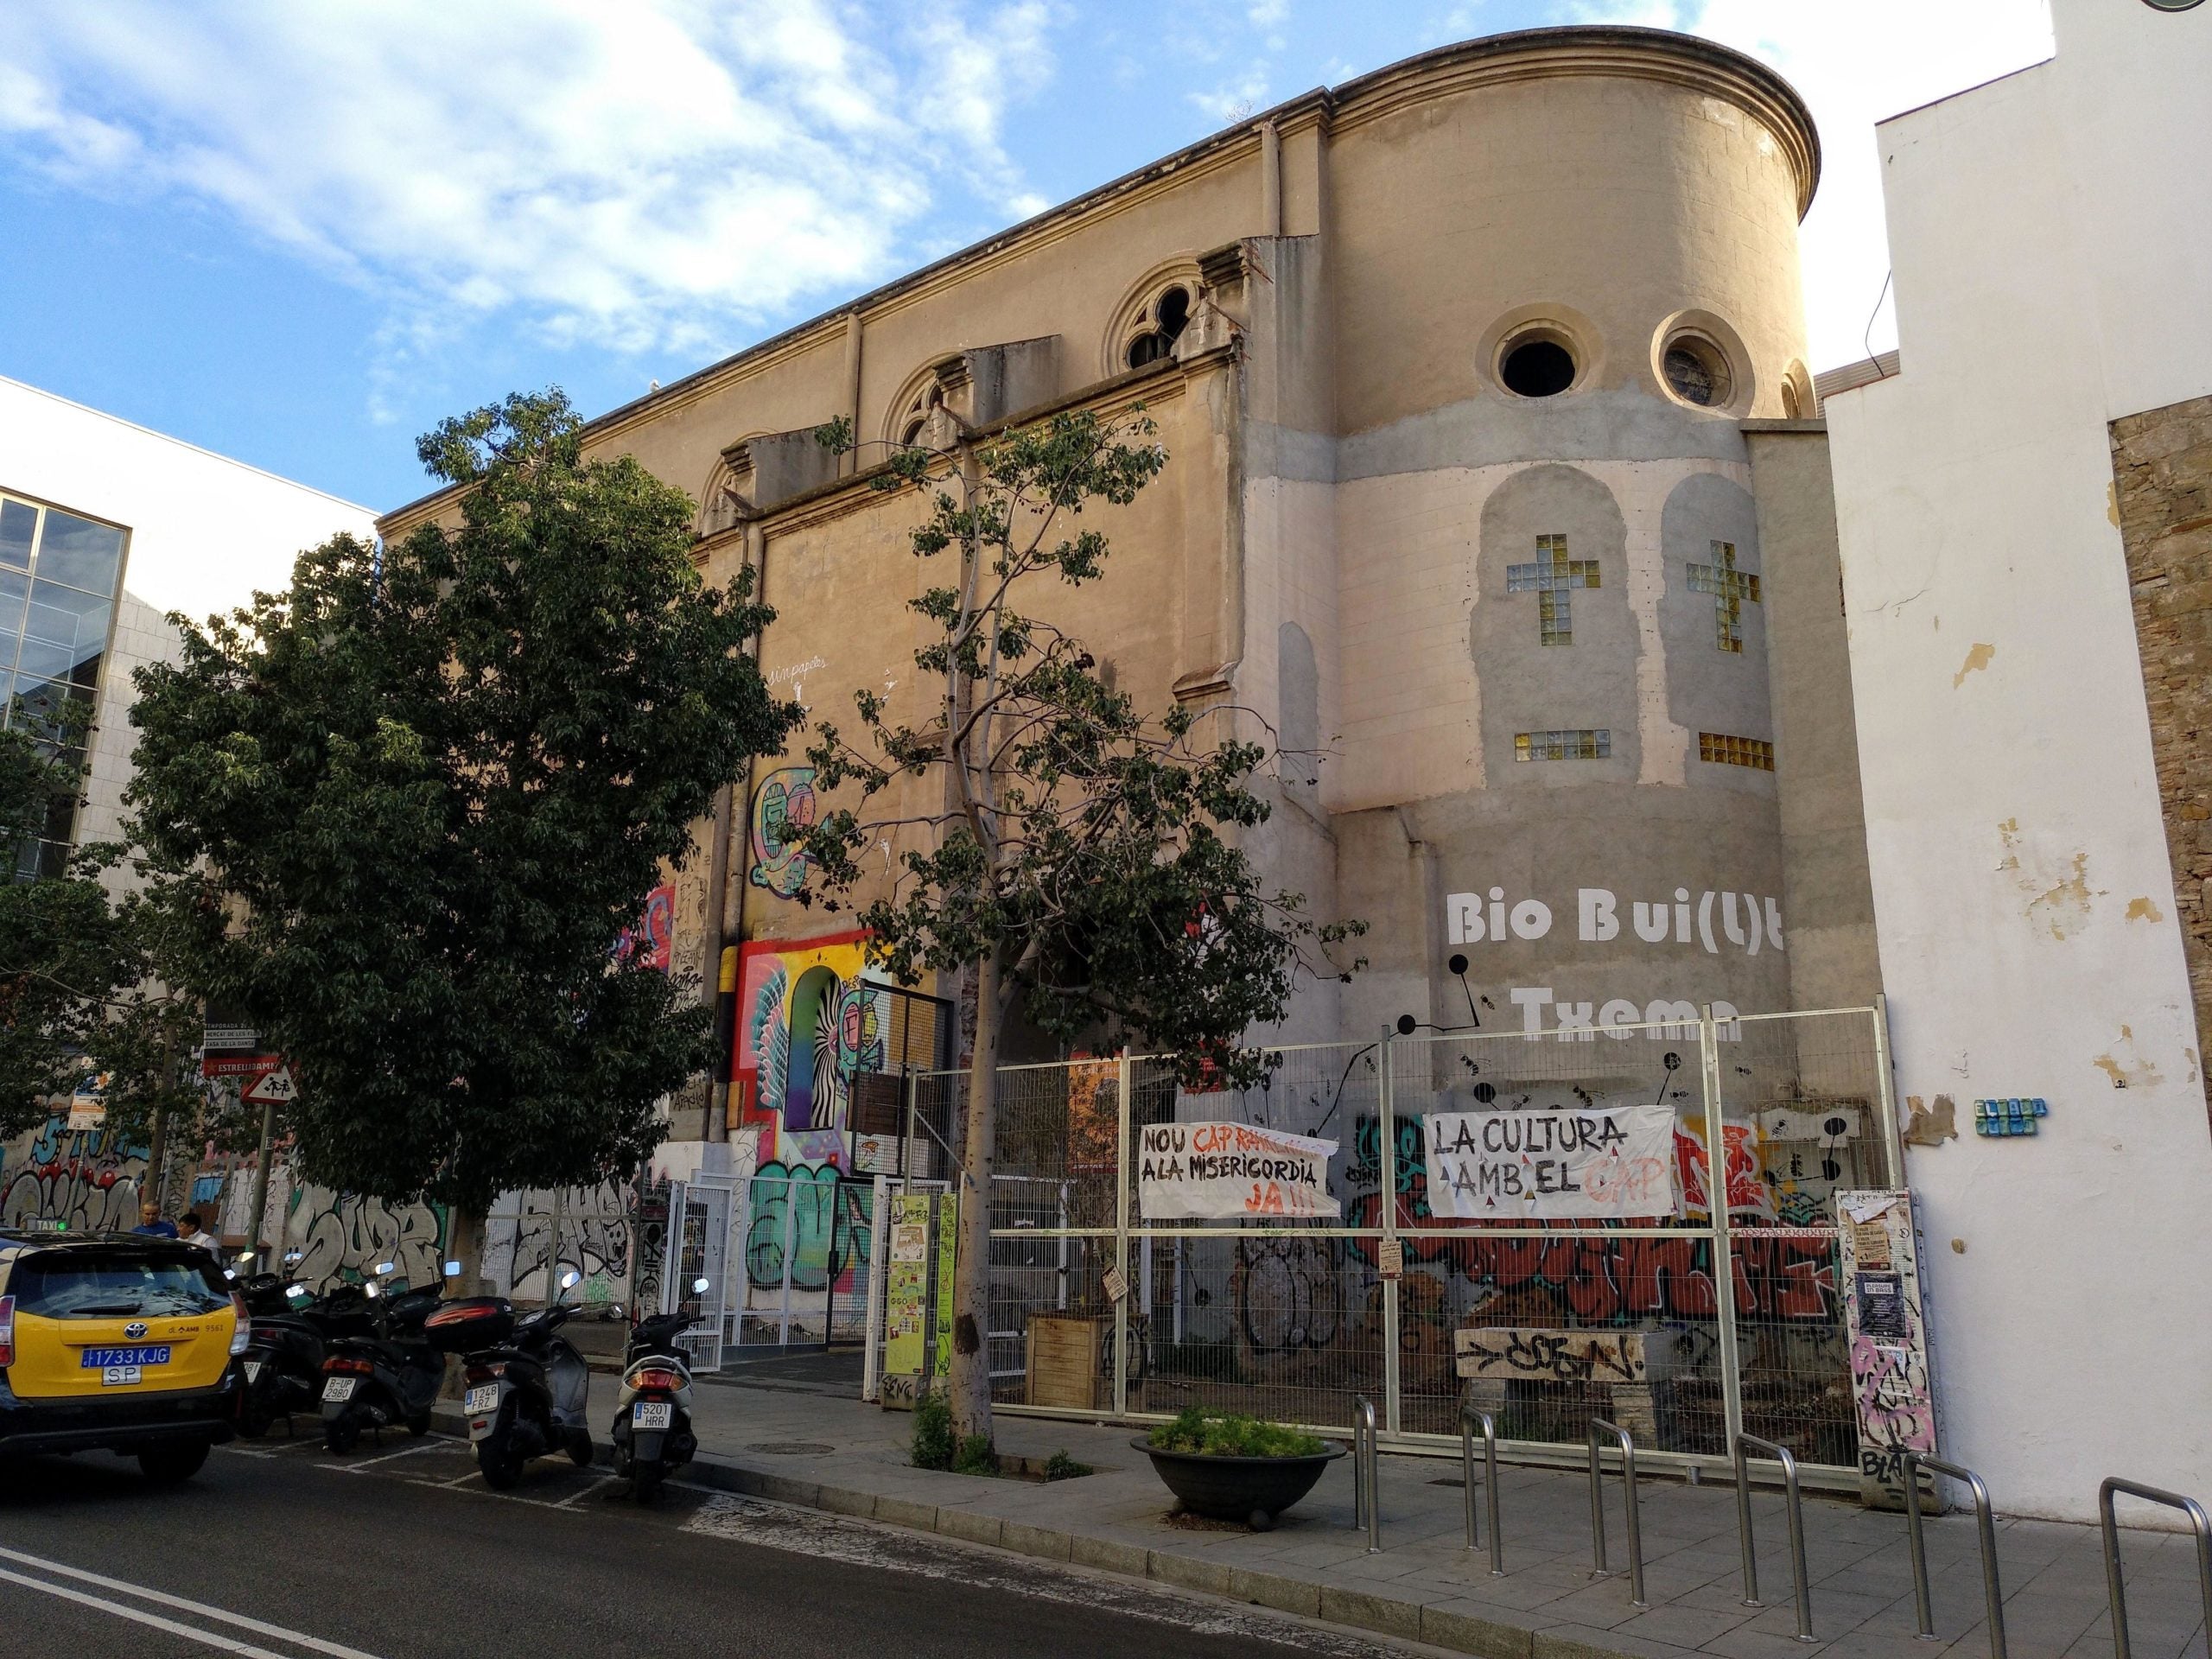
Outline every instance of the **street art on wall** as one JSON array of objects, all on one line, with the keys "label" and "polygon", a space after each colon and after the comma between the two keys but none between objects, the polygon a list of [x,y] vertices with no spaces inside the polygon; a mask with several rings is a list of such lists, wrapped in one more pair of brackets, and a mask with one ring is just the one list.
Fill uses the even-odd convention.
[{"label": "street art on wall", "polygon": [[810,941],[748,941],[741,949],[738,1031],[734,1063],[737,1120],[733,1128],[754,1130],[760,1164],[850,1166],[850,1104],[855,1077],[885,1068],[890,1022],[888,988],[864,982],[865,935],[855,931]]},{"label": "street art on wall", "polygon": [[621,930],[613,953],[618,962],[628,962],[634,957],[641,967],[666,973],[671,966],[674,925],[675,889],[672,885],[661,885],[649,891],[636,926]]},{"label": "street art on wall", "polygon": [[294,1187],[285,1229],[284,1249],[303,1253],[291,1275],[319,1289],[336,1282],[359,1282],[372,1277],[378,1263],[394,1263],[393,1277],[417,1288],[441,1283],[448,1222],[447,1208],[419,1201],[398,1205],[379,1198],[341,1193],[310,1183]]},{"label": "street art on wall", "polygon": [[782,898],[792,898],[803,888],[812,863],[801,845],[802,837],[816,823],[817,810],[812,766],[789,766],[769,772],[754,792],[750,813],[751,861],[747,876],[751,885]]},{"label": "street art on wall", "polygon": [[595,1186],[511,1191],[498,1197],[486,1218],[482,1274],[496,1293],[524,1301],[543,1302],[556,1294],[561,1274],[572,1268],[581,1276],[567,1300],[582,1306],[626,1301],[631,1294],[632,1232],[638,1191],[632,1182],[610,1179]]},{"label": "street art on wall", "polygon": [[56,1114],[39,1129],[16,1140],[0,1173],[0,1226],[73,1231],[128,1230],[138,1223],[139,1189],[145,1173],[145,1147],[123,1146],[106,1129],[70,1130],[66,1115]]},{"label": "street art on wall", "polygon": [[1924,1316],[1917,1269],[1916,1231],[1910,1193],[1881,1190],[1853,1190],[1836,1192],[1840,1227],[1840,1269],[1848,1330],[1851,1383],[1857,1415],[1861,1480],[1869,1498],[1895,1508],[1903,1504],[1903,1456],[1908,1451],[1933,1454],[1937,1450]]}]

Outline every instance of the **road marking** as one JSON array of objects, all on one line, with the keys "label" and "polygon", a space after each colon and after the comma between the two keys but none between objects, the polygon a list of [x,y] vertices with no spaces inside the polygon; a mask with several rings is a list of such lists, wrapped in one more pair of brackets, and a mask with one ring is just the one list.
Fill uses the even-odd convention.
[{"label": "road marking", "polygon": [[344,1465],[330,1465],[322,1466],[346,1468],[350,1471],[364,1470],[377,1465],[429,1450],[442,1449],[448,1443],[444,1440],[426,1439],[404,1447],[399,1451]]},{"label": "road marking", "polygon": [[554,1503],[553,1507],[565,1509],[618,1478],[614,1476],[609,1475],[600,1478],[566,1498]]},{"label": "road marking", "polygon": [[[340,1659],[375,1659],[365,1651],[211,1605],[1,1547],[1,1558],[250,1630]],[[283,1656],[69,1588],[0,1568],[0,1578],[144,1623],[254,1659],[286,1659]]]}]

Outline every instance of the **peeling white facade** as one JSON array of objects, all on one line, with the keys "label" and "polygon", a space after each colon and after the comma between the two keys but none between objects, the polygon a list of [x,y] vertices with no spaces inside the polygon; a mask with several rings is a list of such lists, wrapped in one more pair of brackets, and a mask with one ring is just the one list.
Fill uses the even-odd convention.
[{"label": "peeling white facade", "polygon": [[[1955,1102],[1959,1139],[1910,1149],[1909,1177],[1922,1202],[1927,1298],[1945,1452],[1979,1470],[2005,1511],[2087,1520],[2107,1474],[2212,1496],[2212,1324],[2202,1274],[2212,1255],[2212,1141],[2113,488],[2108,421],[2212,392],[2212,179],[2202,149],[2212,124],[2212,6],[2172,15],[2130,0],[2053,0],[2057,55],[2043,65],[1892,119],[1879,127],[1903,372],[1827,400],[1878,941],[1902,1096]],[[2036,1138],[1980,1139],[1973,1131],[1974,1099],[2043,1096],[2050,1109]]]}]

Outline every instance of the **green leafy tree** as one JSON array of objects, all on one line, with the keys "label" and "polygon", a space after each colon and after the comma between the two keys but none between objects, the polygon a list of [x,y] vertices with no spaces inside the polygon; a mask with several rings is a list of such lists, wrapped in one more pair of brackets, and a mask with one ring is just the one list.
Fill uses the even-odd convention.
[{"label": "green leafy tree", "polygon": [[689,982],[613,950],[664,867],[682,864],[715,791],[779,746],[800,712],[772,698],[744,645],[770,619],[743,574],[724,590],[704,586],[691,561],[693,503],[630,459],[588,460],[572,409],[558,391],[520,396],[444,423],[417,444],[424,466],[456,489],[446,517],[380,550],[343,534],[299,557],[289,590],[184,632],[181,661],[139,671],[134,804],[139,837],[168,871],[161,891],[178,977],[212,1003],[243,1011],[296,1068],[302,1091],[288,1115],[303,1173],[329,1185],[403,1198],[427,1192],[478,1212],[503,1188],[578,1183],[632,1166],[659,1139],[654,1103],[707,1064],[709,1017]]},{"label": "green leafy tree", "polygon": [[[1156,721],[1109,682],[1079,639],[1023,608],[1030,592],[1102,578],[1110,548],[1084,510],[1130,504],[1166,464],[1151,423],[1136,409],[1120,419],[1069,413],[944,458],[916,447],[896,451],[878,482],[926,496],[930,510],[911,540],[918,557],[952,556],[959,569],[910,603],[931,626],[914,661],[943,697],[924,724],[898,722],[875,692],[856,694],[857,732],[821,721],[808,754],[824,794],[851,785],[861,804],[830,811],[807,836],[815,886],[832,906],[854,905],[890,971],[909,982],[928,971],[973,979],[976,1009],[963,1145],[951,1396],[959,1433],[988,1441],[991,1400],[983,1325],[999,1052],[1014,1015],[1063,1041],[1100,1033],[1173,1053],[1186,1081],[1251,1082],[1264,1061],[1242,1045],[1250,1027],[1281,1020],[1300,970],[1350,975],[1328,958],[1332,948],[1365,930],[1361,923],[1315,924],[1298,893],[1267,891],[1237,839],[1270,813],[1257,783],[1269,750],[1179,706]],[[887,890],[868,850],[893,837],[907,842]]]}]

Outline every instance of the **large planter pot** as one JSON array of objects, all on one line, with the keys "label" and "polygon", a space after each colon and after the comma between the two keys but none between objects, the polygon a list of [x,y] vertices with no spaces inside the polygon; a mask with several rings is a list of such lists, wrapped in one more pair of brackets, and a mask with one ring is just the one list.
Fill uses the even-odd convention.
[{"label": "large planter pot", "polygon": [[1303,1498],[1314,1486],[1328,1462],[1345,1454],[1346,1447],[1335,1444],[1317,1453],[1302,1456],[1237,1457],[1184,1452],[1159,1448],[1141,1436],[1130,1443],[1150,1457],[1156,1471],[1185,1511],[1217,1519],[1244,1522],[1259,1531],[1271,1529],[1277,1516]]}]

